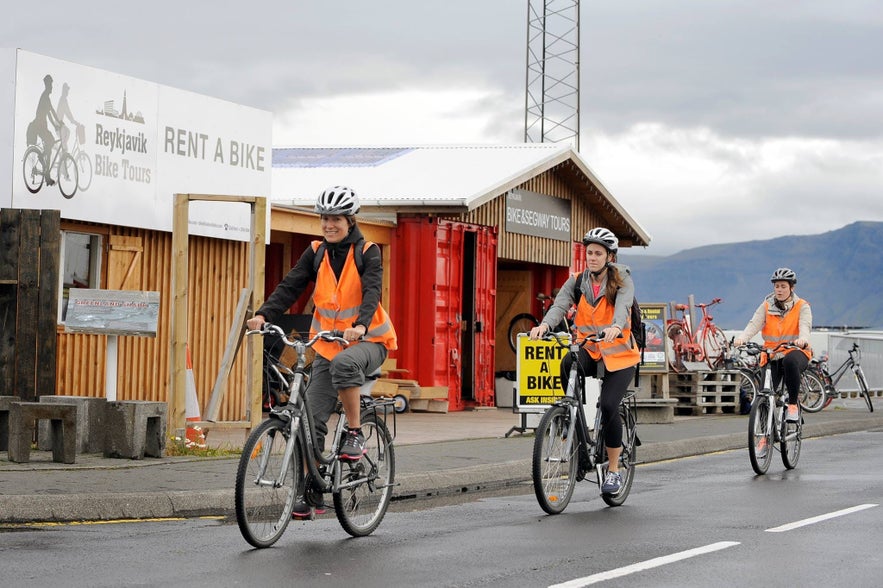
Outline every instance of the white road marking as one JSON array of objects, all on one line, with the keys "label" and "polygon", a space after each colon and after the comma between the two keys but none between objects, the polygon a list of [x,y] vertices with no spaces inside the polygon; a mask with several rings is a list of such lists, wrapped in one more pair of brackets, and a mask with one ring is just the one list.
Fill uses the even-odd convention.
[{"label": "white road marking", "polygon": [[867,509],[878,506],[878,504],[863,504],[857,506],[833,512],[802,520],[772,528],[766,530],[766,532],[783,532],[824,521],[833,518],[850,514]]},{"label": "white road marking", "polygon": [[577,588],[620,577],[637,572],[665,565],[693,557],[739,545],[740,542],[724,541],[656,558],[608,571],[550,586],[549,588]]}]

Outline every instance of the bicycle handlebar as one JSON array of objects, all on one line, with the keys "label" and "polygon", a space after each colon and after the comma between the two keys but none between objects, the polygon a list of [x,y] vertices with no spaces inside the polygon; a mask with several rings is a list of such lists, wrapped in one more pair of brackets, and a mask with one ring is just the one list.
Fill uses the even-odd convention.
[{"label": "bicycle handlebar", "polygon": [[784,342],[779,344],[775,347],[770,349],[766,348],[762,345],[752,341],[748,341],[739,346],[738,349],[743,349],[750,355],[758,355],[761,353],[766,353],[770,355],[785,349],[796,349],[803,350],[804,348],[789,342]]},{"label": "bicycle handlebar", "polygon": [[319,331],[312,338],[305,342],[298,339],[291,339],[287,336],[282,328],[269,322],[265,322],[259,330],[247,330],[245,334],[250,335],[259,334],[264,336],[272,334],[279,336],[284,343],[291,347],[296,347],[302,345],[306,348],[313,346],[320,339],[330,342],[336,342],[346,347],[351,343],[342,337],[342,332],[338,330],[331,330]]},{"label": "bicycle handlebar", "polygon": [[[541,340],[548,341],[555,340],[560,346],[567,346],[570,344],[574,344],[581,346],[587,343],[599,343],[604,341],[602,334],[592,333],[582,338],[575,338],[568,344],[563,343],[562,340],[571,333],[563,332],[554,333],[552,332],[547,332],[540,337]],[[622,338],[622,334],[615,338],[617,339]]]}]

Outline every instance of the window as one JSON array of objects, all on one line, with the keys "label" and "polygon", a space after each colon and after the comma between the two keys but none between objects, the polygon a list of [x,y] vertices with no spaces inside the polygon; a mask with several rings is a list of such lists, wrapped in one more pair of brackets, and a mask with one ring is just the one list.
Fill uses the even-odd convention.
[{"label": "window", "polygon": [[70,288],[99,288],[101,284],[102,243],[103,239],[102,235],[66,231],[62,231],[61,261],[61,295],[59,299],[59,312],[62,324],[65,319]]}]

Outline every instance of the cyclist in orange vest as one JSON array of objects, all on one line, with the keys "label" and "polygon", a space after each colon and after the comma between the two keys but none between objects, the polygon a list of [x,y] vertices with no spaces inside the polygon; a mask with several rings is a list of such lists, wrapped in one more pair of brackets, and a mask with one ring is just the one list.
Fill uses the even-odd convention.
[{"label": "cyclist in orange vest", "polygon": [[[634,285],[628,267],[615,263],[618,246],[618,238],[609,229],[598,227],[586,233],[583,240],[586,251],[586,269],[581,276],[580,292],[575,291],[579,274],[572,275],[563,285],[540,325],[530,330],[530,339],[537,339],[550,330],[550,326],[559,324],[573,303],[578,304],[573,326],[581,338],[594,333],[603,337],[603,342],[587,343],[579,352],[579,365],[581,376],[603,377],[599,403],[605,434],[604,441],[610,465],[600,491],[606,494],[617,494],[623,485],[618,463],[622,448],[622,426],[618,414],[619,406],[634,375],[640,356],[635,340],[631,335],[630,311],[634,297]],[[561,362],[561,383],[566,387],[572,360],[567,354]]]},{"label": "cyclist in orange vest", "polygon": [[[310,282],[316,283],[312,298],[315,305],[310,335],[322,330],[339,330],[351,344],[344,349],[337,343],[317,342],[314,347],[317,354],[313,362],[308,392],[316,423],[317,441],[320,448],[324,448],[324,438],[327,433],[327,422],[340,398],[350,428],[340,450],[340,458],[357,461],[365,454],[365,441],[360,426],[360,387],[366,382],[366,375],[376,371],[387,357],[389,351],[397,349],[397,337],[391,321],[380,303],[383,270],[380,250],[376,244],[365,242],[355,218],[360,209],[358,196],[351,188],[335,186],[322,191],[313,210],[321,215],[321,227],[324,237],[323,241],[313,241],[283,280],[247,323],[248,329],[260,329],[265,321],[273,322],[299,298]],[[324,242],[324,252],[318,270],[314,270],[317,250]],[[355,249],[357,245],[362,245],[363,269],[357,266]]]},{"label": "cyclist in orange vest", "polygon": [[798,397],[802,372],[807,366],[812,353],[808,343],[812,326],[812,315],[809,303],[798,297],[794,290],[797,280],[796,272],[784,267],[775,270],[771,277],[774,291],[764,299],[743,331],[734,341],[734,346],[741,346],[760,331],[764,341],[764,347],[771,349],[784,342],[791,342],[802,349],[788,349],[776,354],[771,365],[774,388],[777,388],[783,377],[788,393],[788,404],[785,421],[795,422],[799,420]]}]

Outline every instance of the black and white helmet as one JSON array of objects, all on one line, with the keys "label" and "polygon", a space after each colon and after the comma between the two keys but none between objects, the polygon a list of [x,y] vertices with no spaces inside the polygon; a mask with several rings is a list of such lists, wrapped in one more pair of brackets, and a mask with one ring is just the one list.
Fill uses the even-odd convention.
[{"label": "black and white helmet", "polygon": [[618,238],[608,229],[601,227],[597,227],[587,232],[583,238],[583,245],[586,246],[591,243],[599,244],[606,248],[609,252],[616,253],[618,249]]},{"label": "black and white helmet", "polygon": [[771,282],[774,283],[778,281],[785,281],[789,282],[792,286],[796,285],[797,281],[797,276],[795,272],[789,268],[783,267],[775,270],[771,277]]},{"label": "black and white helmet", "polygon": [[357,214],[360,209],[359,199],[355,191],[350,188],[343,186],[333,186],[323,191],[318,198],[314,210],[317,213],[325,215],[340,215],[351,216]]}]

